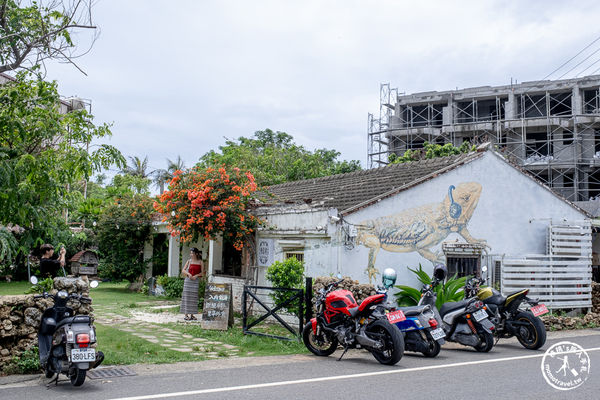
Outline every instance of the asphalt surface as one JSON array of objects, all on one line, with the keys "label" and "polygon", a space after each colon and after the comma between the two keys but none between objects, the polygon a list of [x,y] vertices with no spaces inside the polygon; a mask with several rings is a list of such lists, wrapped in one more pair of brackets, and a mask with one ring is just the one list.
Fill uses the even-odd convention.
[{"label": "asphalt surface", "polygon": [[[357,350],[349,351],[341,361],[337,362],[341,350],[326,358],[307,355],[216,360],[194,363],[183,363],[167,365],[138,365],[129,367],[138,375],[95,380],[89,379],[79,388],[72,387],[65,377],[57,386],[46,386],[48,380],[39,376],[16,376],[0,378],[0,399],[58,399],[79,396],[85,400],[135,398],[140,400],[154,398],[193,399],[297,399],[322,398],[365,399],[369,398],[452,399],[480,398],[503,399],[600,399],[600,329],[591,330],[548,333],[547,344],[537,351],[526,350],[513,340],[503,340],[489,353],[484,354],[455,344],[445,345],[438,358],[430,359],[408,352],[396,366],[381,366],[368,352]],[[543,377],[541,365],[545,350],[553,344],[564,341],[574,342],[586,349],[590,360],[590,372],[586,381],[576,389],[565,391],[552,388]]]}]

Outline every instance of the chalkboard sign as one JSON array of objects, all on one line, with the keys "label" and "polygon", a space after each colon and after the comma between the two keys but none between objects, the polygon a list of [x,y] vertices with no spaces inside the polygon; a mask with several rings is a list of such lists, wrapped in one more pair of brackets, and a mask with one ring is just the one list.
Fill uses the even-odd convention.
[{"label": "chalkboard sign", "polygon": [[231,294],[231,284],[208,283],[205,290],[205,294],[201,326],[204,329],[208,329],[227,330],[229,326],[233,326],[233,312]]}]

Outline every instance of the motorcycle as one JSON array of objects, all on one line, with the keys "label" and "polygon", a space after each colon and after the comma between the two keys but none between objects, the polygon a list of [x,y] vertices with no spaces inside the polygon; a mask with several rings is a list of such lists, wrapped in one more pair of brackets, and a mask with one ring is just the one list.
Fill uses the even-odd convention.
[{"label": "motorcycle", "polygon": [[375,359],[382,364],[389,365],[394,365],[402,358],[404,351],[404,341],[401,333],[385,318],[375,312],[376,306],[384,301],[385,295],[378,294],[367,297],[359,306],[351,292],[343,289],[334,290],[344,280],[342,279],[328,285],[318,291],[316,298],[316,317],[312,318],[304,327],[302,334],[304,343],[308,350],[318,356],[329,356],[336,350],[339,344],[343,345],[344,350],[338,361],[342,358],[349,348],[363,348],[371,352]]},{"label": "motorcycle", "polygon": [[408,307],[399,307],[393,304],[387,303],[387,292],[395,284],[397,276],[395,270],[391,268],[386,268],[383,273],[382,278],[382,286],[378,286],[377,293],[385,294],[386,298],[382,306],[378,306],[378,310],[385,314],[397,311],[401,311],[401,317],[395,319],[394,325],[404,334],[405,350],[413,352],[419,352],[428,357],[436,357],[439,353],[444,342],[445,333],[438,322],[434,312],[430,305],[424,305]]},{"label": "motorcycle", "polygon": [[[486,306],[478,299],[473,298],[455,302],[448,302],[443,304],[438,311],[437,317],[441,320],[441,325],[446,335],[446,340],[459,343],[463,345],[473,347],[480,352],[489,352],[494,345],[494,337],[493,332],[495,328],[494,324],[489,320]],[[445,266],[439,265],[434,268],[434,273],[431,284],[423,286],[421,298],[418,305],[429,305],[435,309],[437,295],[433,289],[446,278],[447,272]]]},{"label": "motorcycle", "polygon": [[[487,310],[491,320],[496,326],[495,334],[499,338],[507,338],[516,336],[521,345],[528,349],[537,350],[546,343],[546,331],[543,321],[538,317],[549,312],[545,304],[540,304],[539,300],[528,297],[528,289],[521,290],[504,296],[498,291],[490,287],[480,287],[485,283],[485,279],[480,277],[473,277],[465,283],[465,297],[479,299],[487,306]],[[488,270],[485,265],[482,269],[483,274]]]},{"label": "motorcycle", "polygon": [[[88,370],[99,366],[104,358],[104,354],[89,346],[96,343],[96,333],[90,317],[86,315],[75,315],[73,309],[67,306],[69,299],[89,304],[92,300],[87,297],[61,290],[53,295],[46,292],[40,295],[35,295],[34,299],[45,298],[50,298],[54,299],[54,305],[43,312],[38,333],[38,343],[40,364],[44,370],[46,378],[51,378],[56,374],[54,382],[58,385],[58,379],[61,373],[69,377],[72,386],[80,386],[84,383]],[[39,281],[33,275],[30,280],[34,286]],[[98,281],[91,281],[90,288],[98,287]]]}]

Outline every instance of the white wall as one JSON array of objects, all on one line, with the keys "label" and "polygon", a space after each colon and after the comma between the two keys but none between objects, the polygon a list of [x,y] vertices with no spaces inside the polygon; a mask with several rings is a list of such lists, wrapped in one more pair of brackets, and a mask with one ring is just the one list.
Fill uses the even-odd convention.
[{"label": "white wall", "polygon": [[[583,220],[585,216],[542,186],[504,162],[492,152],[487,152],[483,157],[414,187],[350,215],[344,219],[356,225],[366,220],[395,214],[402,211],[428,204],[439,204],[446,198],[449,186],[467,182],[476,182],[482,185],[482,189],[477,206],[467,226],[473,238],[487,240],[489,254],[542,254],[546,252],[547,229],[552,218],[555,222],[566,220]],[[415,252],[399,253],[381,249],[378,254],[375,265],[380,272],[387,267],[394,267],[398,273],[398,283],[416,284],[413,274],[408,271],[406,267],[416,268],[420,262],[425,270],[431,271],[433,263]],[[365,271],[368,263],[369,248],[358,244],[353,250],[342,249],[342,264],[350,276],[363,282],[368,282],[368,277]],[[466,240],[456,233],[451,233],[441,241]],[[441,242],[430,248],[434,253],[441,252]]]}]

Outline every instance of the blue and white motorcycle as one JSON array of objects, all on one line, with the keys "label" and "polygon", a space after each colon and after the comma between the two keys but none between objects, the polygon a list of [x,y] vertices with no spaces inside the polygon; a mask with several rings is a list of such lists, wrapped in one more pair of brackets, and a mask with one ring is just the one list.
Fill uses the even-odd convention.
[{"label": "blue and white motorcycle", "polygon": [[[435,314],[433,308],[429,305],[420,305],[409,307],[399,307],[394,304],[386,297],[384,304],[379,311],[385,313],[389,321],[397,327],[404,334],[405,350],[413,352],[420,352],[426,357],[435,357],[439,354],[441,347],[444,343],[445,333],[441,327]],[[378,286],[377,293],[387,294],[388,290],[395,284],[397,277],[396,271],[392,268],[388,268],[383,271],[382,280],[383,286]]]}]

